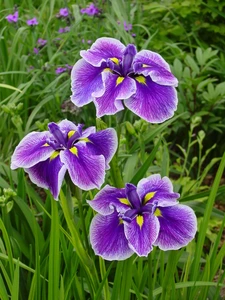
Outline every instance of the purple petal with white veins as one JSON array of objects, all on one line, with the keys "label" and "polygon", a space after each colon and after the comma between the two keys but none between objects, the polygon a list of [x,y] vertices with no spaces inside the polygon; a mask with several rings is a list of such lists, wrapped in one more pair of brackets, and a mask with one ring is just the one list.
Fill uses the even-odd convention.
[{"label": "purple petal with white veins", "polygon": [[159,85],[151,80],[149,76],[145,78],[145,77],[141,75],[135,78],[137,87],[136,93],[128,99],[129,100],[124,101],[125,106],[131,110],[131,111],[139,116],[145,120],[152,123],[161,123],[170,118],[174,115],[174,112],[177,108],[177,101],[178,103],[177,93],[175,88],[170,86],[165,86]]},{"label": "purple petal with white veins", "polygon": [[87,201],[90,206],[96,211],[102,215],[107,215],[112,214],[115,210],[118,212],[123,213],[130,209],[130,205],[128,200],[126,198],[125,189],[123,188],[120,189],[106,185],[101,191],[96,194],[95,198],[91,201]]},{"label": "purple petal with white veins", "polygon": [[80,55],[90,64],[96,67],[100,67],[102,63],[107,61],[107,59],[114,58],[121,59],[123,54],[124,49],[125,51],[125,46],[119,41],[117,39],[104,37],[96,40],[95,44],[94,42],[93,44],[89,50],[84,50],[80,51]]},{"label": "purple petal with white veins", "polygon": [[135,93],[136,89],[136,85],[134,79],[127,77],[120,77],[117,75],[113,74],[109,71],[104,71],[102,74],[103,81],[106,87],[105,93],[100,97],[96,97],[95,101],[94,102],[96,106],[97,113],[97,117],[100,117],[104,115],[111,115],[116,113],[124,109],[124,107],[121,101],[119,100],[127,99],[129,98]]},{"label": "purple petal with white veins", "polygon": [[172,74],[168,63],[157,53],[147,50],[143,50],[139,52],[138,52],[135,57],[133,63],[134,71],[135,73],[144,75],[145,77],[149,75],[153,81],[161,85],[172,86],[176,87],[178,85],[178,81],[176,77]]},{"label": "purple petal with white veins", "polygon": [[60,160],[59,154],[58,156],[52,159],[48,159],[45,161],[40,162],[34,166],[25,170],[29,175],[31,181],[37,185],[38,186],[47,189],[49,189],[53,196],[55,200],[57,200],[59,194],[66,170],[66,168],[62,163]]},{"label": "purple petal with white veins", "polygon": [[67,168],[72,181],[75,185],[84,190],[88,190],[92,189],[97,188],[99,189],[104,182],[105,174],[105,159],[103,155],[91,155],[87,148],[83,142],[77,142],[74,148],[63,150],[60,154],[60,158]]},{"label": "purple petal with white veins", "polygon": [[61,131],[67,135],[69,131],[77,131],[77,126],[72,122],[66,119],[64,120],[63,120],[59,123],[58,124],[59,127]]},{"label": "purple petal with white veins", "polygon": [[158,207],[160,212],[161,216],[157,216],[160,224],[160,231],[157,239],[154,244],[164,251],[169,250],[176,250],[187,245],[194,237],[196,233],[197,229],[197,221],[194,212],[190,207],[183,205],[178,204],[174,206],[168,207]]},{"label": "purple petal with white veins", "polygon": [[93,219],[90,226],[90,241],[95,254],[101,256],[103,259],[111,261],[114,260],[124,260],[130,257],[134,252],[129,248],[127,239],[124,234],[124,226],[119,218],[117,212],[109,215],[104,216],[97,214]]},{"label": "purple petal with white veins", "polygon": [[77,61],[72,70],[71,77],[71,87],[72,93],[71,100],[76,106],[80,107],[89,103],[95,99],[95,97],[99,97],[104,94],[105,88],[102,79],[101,71],[102,72],[104,68],[102,67],[94,67],[83,59]]},{"label": "purple petal with white veins", "polygon": [[141,207],[141,203],[138,193],[137,195],[137,190],[136,186],[130,183],[127,183],[125,187],[125,190],[127,197],[132,205],[132,207],[137,209]]},{"label": "purple petal with white veins", "polygon": [[156,240],[158,236],[159,230],[159,222],[155,216],[153,215],[147,214],[143,214],[143,216],[138,216],[131,221],[133,222],[127,223],[129,222],[124,222],[124,227],[125,235],[129,243],[129,247],[139,256],[147,256],[151,252],[153,248],[153,244]]},{"label": "purple petal with white veins", "polygon": [[88,138],[91,141],[86,143],[86,145],[92,155],[101,155],[101,154],[105,157],[106,169],[110,169],[109,163],[114,155],[117,149],[118,145],[118,141],[116,132],[113,128],[109,128],[90,135]]},{"label": "purple petal with white veins", "polygon": [[160,207],[176,205],[178,203],[177,200],[178,199],[180,195],[178,193],[174,193],[173,191],[173,187],[172,183],[169,178],[165,176],[162,179],[160,174],[153,174],[155,175],[150,175],[150,176],[139,181],[138,185],[137,186],[137,192],[142,202],[143,202],[146,196],[148,200],[144,202],[153,203],[153,201],[158,201],[158,205],[162,206]]},{"label": "purple petal with white veins", "polygon": [[46,145],[46,141],[49,137],[51,135],[47,132],[31,132],[21,140],[19,144],[16,148],[12,156],[11,161],[11,169],[22,168],[27,168],[31,167],[39,162],[43,161],[50,157],[54,150],[51,146]]},{"label": "purple petal with white veins", "polygon": [[82,138],[89,137],[89,135],[96,133],[96,127],[94,126],[92,126],[88,128],[84,130],[83,130],[82,134]]}]

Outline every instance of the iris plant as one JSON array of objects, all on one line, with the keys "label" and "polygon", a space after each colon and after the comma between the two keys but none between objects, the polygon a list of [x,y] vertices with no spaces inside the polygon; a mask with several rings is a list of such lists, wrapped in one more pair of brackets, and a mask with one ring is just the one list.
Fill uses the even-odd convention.
[{"label": "iris plant", "polygon": [[93,219],[90,228],[90,240],[95,253],[107,260],[123,260],[135,253],[139,256],[147,256],[153,248],[153,244],[163,250],[176,250],[186,245],[194,238],[197,227],[196,217],[192,209],[188,206],[182,205],[177,201],[179,194],[173,192],[173,187],[171,181],[166,177],[161,178],[160,174],[156,174],[141,180],[137,185],[137,187],[130,183],[126,184],[125,188],[119,189],[106,185],[96,196],[94,200],[88,202],[91,207],[99,213]]},{"label": "iris plant", "polygon": [[18,18],[19,16],[18,11],[14,11],[16,12],[13,14],[9,14],[11,15],[6,16],[7,21],[10,23],[17,23],[18,22]]},{"label": "iris plant", "polygon": [[57,124],[52,122],[48,124],[49,131],[39,132],[32,132],[23,138],[14,151],[11,162],[11,169],[24,168],[29,175],[32,182],[43,188],[49,189],[56,200],[57,200],[64,176],[67,170],[73,183],[80,188],[84,190],[89,190],[95,188],[100,188],[104,181],[105,175],[105,170],[109,168],[109,163],[116,151],[117,147],[117,138],[115,130],[111,128],[97,132],[95,127],[90,127],[84,130],[82,124],[76,125],[68,120],[64,120]]},{"label": "iris plant", "polygon": [[80,10],[81,14],[86,14],[90,16],[93,16],[98,14],[99,12],[99,10],[92,2],[89,6]]},{"label": "iris plant", "polygon": [[34,18],[27,20],[27,25],[30,26],[34,26],[39,24],[36,18],[34,16]]},{"label": "iris plant", "polygon": [[[144,50],[137,52],[136,48],[132,43],[125,47],[121,42],[115,39],[103,37],[96,40],[89,50],[82,50],[79,54],[83,57],[74,65],[71,76],[72,80],[72,93],[71,100],[76,106],[80,107],[93,101],[97,110],[97,117],[114,114],[124,109],[123,104],[133,112],[142,118],[152,123],[160,123],[173,116],[177,106],[177,93],[175,87],[179,84],[177,80],[171,72],[169,66],[163,58],[158,54],[148,50]],[[125,100],[122,104],[121,100]]]}]

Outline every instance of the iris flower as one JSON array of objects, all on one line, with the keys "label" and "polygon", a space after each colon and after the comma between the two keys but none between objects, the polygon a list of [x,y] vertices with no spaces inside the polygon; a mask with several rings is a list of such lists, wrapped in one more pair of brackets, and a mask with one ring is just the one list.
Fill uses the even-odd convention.
[{"label": "iris flower", "polygon": [[8,15],[6,18],[9,23],[17,23],[18,22],[18,18],[19,16],[18,11],[14,11],[16,12],[13,14]]},{"label": "iris flower", "polygon": [[27,25],[30,26],[34,26],[39,24],[35,16],[34,18],[27,20]]},{"label": "iris flower", "polygon": [[59,124],[53,123],[48,124],[49,131],[39,132],[32,132],[23,138],[13,153],[11,161],[11,169],[24,168],[29,175],[31,181],[40,187],[50,190],[54,198],[57,200],[64,176],[67,170],[73,183],[80,188],[84,190],[89,190],[95,188],[100,188],[104,181],[105,175],[105,170],[109,168],[109,163],[116,151],[117,147],[117,136],[115,130],[111,128],[97,132],[95,127],[90,127],[84,130],[81,124],[77,126],[73,123],[67,120],[63,120]]},{"label": "iris flower", "polygon": [[103,37],[96,40],[89,50],[82,50],[79,54],[83,57],[74,65],[71,76],[72,82],[72,93],[71,100],[76,106],[80,107],[93,101],[96,107],[98,117],[105,115],[112,115],[124,109],[123,103],[128,108],[134,113],[149,122],[154,123],[160,123],[172,117],[177,107],[177,93],[175,87],[179,84],[177,80],[171,72],[169,66],[163,58],[158,54],[148,50],[144,50],[137,52],[136,48],[132,43],[125,47],[121,42],[115,39]]},{"label": "iris flower", "polygon": [[153,250],[153,245],[158,247],[163,250],[176,250],[187,245],[194,237],[197,227],[196,217],[193,210],[187,206],[179,204],[177,200],[179,197],[179,193],[174,193],[172,184],[168,177],[161,177],[158,173],[141,180],[137,185],[137,187],[130,183],[126,184],[125,188],[119,189],[106,185],[96,196],[94,200],[88,202],[91,207],[99,213],[93,219],[90,226],[90,242],[96,254],[107,260],[123,260],[135,253],[139,256],[146,256]]}]

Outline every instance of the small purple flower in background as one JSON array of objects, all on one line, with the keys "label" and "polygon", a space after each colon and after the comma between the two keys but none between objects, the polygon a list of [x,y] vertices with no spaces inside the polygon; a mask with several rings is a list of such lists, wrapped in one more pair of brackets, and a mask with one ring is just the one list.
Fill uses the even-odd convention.
[{"label": "small purple flower in background", "polygon": [[104,181],[105,175],[105,170],[110,169],[109,164],[116,151],[118,143],[115,130],[111,128],[97,132],[95,127],[90,127],[84,130],[81,124],[77,126],[73,123],[67,120],[63,120],[58,124],[52,122],[48,124],[49,131],[39,132],[32,132],[25,136],[16,148],[12,156],[11,163],[11,169],[24,168],[29,175],[31,181],[40,187],[50,190],[55,200],[57,200],[66,171],[68,171],[70,178],[75,185],[84,190],[89,190],[95,188],[100,188]]},{"label": "small purple flower in background", "polygon": [[39,49],[35,47],[33,50],[34,53],[37,54],[39,53]]},{"label": "small purple flower in background", "polygon": [[72,93],[71,100],[76,106],[80,107],[93,101],[96,107],[98,117],[105,115],[112,115],[124,109],[123,103],[128,108],[134,113],[149,122],[154,123],[160,123],[172,117],[177,107],[177,93],[175,88],[178,84],[176,77],[171,73],[170,68],[166,61],[157,53],[148,50],[144,50],[137,52],[135,45],[131,44],[125,47],[121,42],[115,39],[103,37],[96,40],[88,51],[82,50],[79,54],[83,57],[74,65],[71,76],[72,86]]},{"label": "small purple flower in background", "polygon": [[161,177],[158,173],[141,180],[137,185],[137,187],[130,183],[126,184],[125,188],[119,189],[107,185],[96,195],[94,200],[86,202],[99,213],[93,219],[90,226],[90,242],[95,253],[107,260],[122,260],[126,259],[135,253],[139,256],[147,256],[152,251],[153,246],[157,246],[162,250],[176,250],[187,245],[194,237],[197,229],[197,221],[193,210],[188,206],[179,204],[177,200],[179,197],[179,193],[174,193],[172,184],[168,177]]},{"label": "small purple flower in background", "polygon": [[17,23],[18,21],[18,19],[19,15],[17,10],[14,14],[9,14],[11,15],[6,16],[7,21],[10,23]]},{"label": "small purple flower in background", "polygon": [[90,16],[96,15],[100,12],[98,8],[96,7],[95,6],[92,2],[89,6],[80,10],[81,14],[86,14]]},{"label": "small purple flower in background", "polygon": [[58,31],[60,33],[65,33],[70,31],[70,27],[68,26],[67,26],[64,28],[60,27]]},{"label": "small purple flower in background", "polygon": [[36,18],[35,17],[32,19],[27,20],[27,25],[30,26],[34,26],[39,24]]},{"label": "small purple flower in background", "polygon": [[125,20],[124,22],[124,27],[125,31],[131,31],[132,29],[132,24],[127,24]]},{"label": "small purple flower in background", "polygon": [[67,70],[67,68],[63,67],[58,67],[55,71],[56,74],[60,74],[66,72]]},{"label": "small purple flower in background", "polygon": [[82,39],[82,43],[85,44],[85,43],[90,44],[92,43],[92,40],[88,40]]},{"label": "small purple flower in background", "polygon": [[61,8],[59,12],[59,16],[62,17],[67,17],[69,15],[69,11],[68,8]]},{"label": "small purple flower in background", "polygon": [[39,38],[37,42],[38,45],[41,46],[45,46],[47,42],[48,41],[40,38]]}]

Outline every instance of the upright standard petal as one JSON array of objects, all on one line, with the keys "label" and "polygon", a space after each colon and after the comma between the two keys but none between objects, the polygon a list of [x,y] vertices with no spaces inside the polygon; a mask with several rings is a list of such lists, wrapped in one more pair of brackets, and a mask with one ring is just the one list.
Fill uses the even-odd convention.
[{"label": "upright standard petal", "polygon": [[155,214],[157,215],[160,225],[160,229],[158,237],[154,244],[164,251],[169,250],[176,250],[187,245],[194,237],[196,233],[197,229],[197,220],[193,210],[187,206],[178,204],[174,206],[168,207],[158,207]]},{"label": "upright standard petal", "polygon": [[90,135],[89,137],[88,135],[88,140],[89,140],[86,145],[89,150],[92,154],[93,155],[102,155],[105,157],[106,169],[109,169],[109,163],[113,157],[117,149],[118,145],[118,141],[116,132],[113,128],[109,128]]},{"label": "upright standard petal", "polygon": [[172,86],[176,87],[178,85],[178,81],[176,77],[171,73],[170,68],[167,62],[157,53],[147,50],[143,50],[139,52],[138,52],[135,57],[133,62],[134,70],[135,73],[144,75],[146,77],[149,75],[153,81],[161,85]]},{"label": "upright standard petal", "polygon": [[60,153],[60,158],[67,168],[72,181],[75,185],[84,190],[88,190],[92,189],[97,188],[99,189],[104,182],[105,174],[105,159],[103,155],[91,155],[86,146],[84,142],[79,142],[70,149],[66,149]]},{"label": "upright standard petal", "polygon": [[55,200],[57,200],[59,194],[66,170],[66,168],[62,163],[60,160],[59,154],[56,150],[55,152],[51,158],[50,158],[45,161],[40,162],[38,163],[34,166],[25,170],[29,175],[31,181],[37,185],[38,186],[47,189],[49,189],[53,196]]},{"label": "upright standard petal", "polygon": [[103,71],[104,67],[94,67],[83,59],[80,59],[74,66],[72,70],[71,77],[71,87],[72,93],[71,100],[76,106],[80,107],[89,103],[95,99],[95,97],[99,97],[102,96],[105,90],[104,84],[103,84],[101,72]]},{"label": "upright standard petal", "polygon": [[135,92],[136,91],[136,87],[134,79],[127,77],[121,77],[112,73],[109,71],[104,71],[102,74],[103,81],[105,85],[106,89],[104,94],[100,97],[96,97],[95,101],[94,102],[96,106],[97,112],[97,117],[100,117],[104,115],[111,115],[116,113],[124,109],[124,107],[121,100],[130,98]]},{"label": "upright standard petal", "polygon": [[123,51],[125,50],[125,46],[119,41],[113,38],[102,37],[102,38],[97,39],[95,43],[93,43],[93,44],[89,50],[81,50],[80,54],[88,63],[96,67],[100,67],[102,63],[107,61],[107,59],[122,59]]},{"label": "upright standard petal", "polygon": [[156,201],[160,204],[157,205],[163,206],[161,207],[175,205],[178,203],[177,200],[178,199],[180,195],[178,193],[174,193],[173,191],[173,187],[172,183],[169,178],[165,176],[165,177],[161,178],[160,174],[153,174],[155,175],[150,175],[150,176],[139,181],[138,185],[137,186],[137,192],[143,204],[144,203],[153,203],[151,202]]},{"label": "upright standard petal", "polygon": [[96,194],[95,198],[91,201],[87,201],[90,206],[96,211],[102,215],[107,215],[111,214],[115,211],[122,213],[130,209],[130,204],[127,198],[126,197],[125,189],[124,188],[120,189],[106,185],[100,192]]},{"label": "upright standard petal", "polygon": [[153,82],[149,76],[147,78],[141,75],[135,77],[137,89],[135,94],[128,99],[124,101],[125,106],[133,112],[145,120],[152,123],[160,123],[172,117],[177,107],[177,102],[178,102],[176,89],[174,87],[158,85],[157,83]]},{"label": "upright standard petal", "polygon": [[124,233],[124,226],[122,220],[118,217],[118,213],[116,212],[109,215],[104,216],[97,214],[93,219],[90,226],[90,241],[95,254],[101,256],[103,259],[111,261],[114,260],[124,260],[130,257],[134,252],[129,248],[127,240]]},{"label": "upright standard petal", "polygon": [[144,215],[139,215],[129,223],[128,222],[124,222],[124,229],[125,235],[129,243],[129,247],[139,256],[147,256],[151,252],[153,248],[153,244],[156,240],[158,236],[159,230],[159,222],[155,216],[154,215],[146,214],[142,214]]},{"label": "upright standard petal", "polygon": [[22,168],[29,168],[33,166],[39,162],[43,161],[50,157],[54,150],[51,146],[49,146],[46,142],[49,136],[49,132],[31,132],[21,140],[19,144],[16,148],[12,156],[11,161],[11,169]]}]

